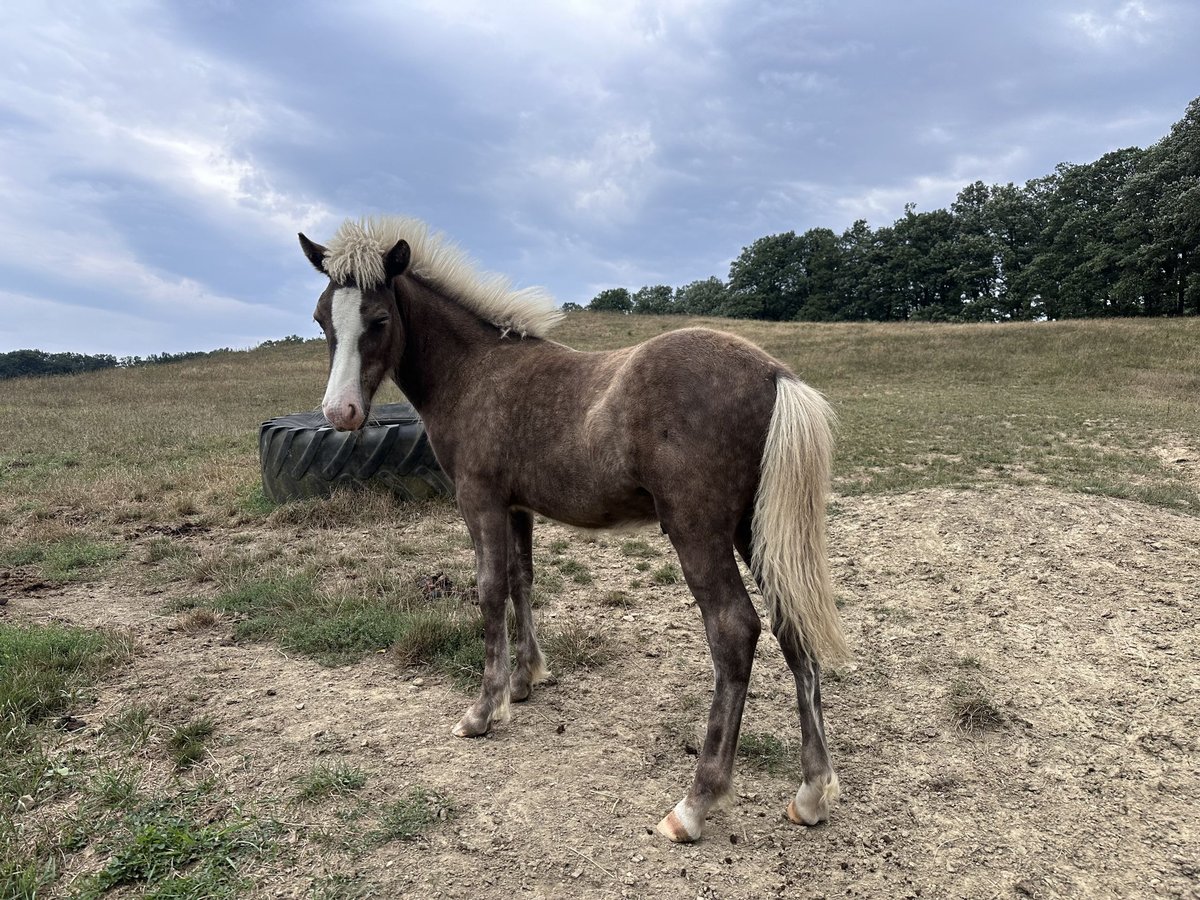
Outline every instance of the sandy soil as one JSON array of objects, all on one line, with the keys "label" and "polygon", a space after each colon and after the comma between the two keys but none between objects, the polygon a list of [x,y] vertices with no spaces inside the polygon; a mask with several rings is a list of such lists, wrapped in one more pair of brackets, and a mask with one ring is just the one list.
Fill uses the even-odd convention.
[{"label": "sandy soil", "polygon": [[[379,802],[419,785],[443,791],[455,802],[456,816],[413,844],[392,844],[353,859],[304,840],[306,811],[295,811],[283,839],[296,849],[257,875],[259,897],[305,896],[331,871],[358,876],[362,896],[463,897],[1200,897],[1200,658],[1196,603],[1200,595],[1200,520],[1132,503],[1034,488],[842,498],[831,521],[834,572],[855,662],[825,681],[827,727],[844,794],[830,824],[809,830],[786,823],[782,812],[797,783],[795,773],[769,774],[739,761],[736,801],[710,819],[705,839],[694,846],[671,846],[651,829],[687,788],[708,700],[711,672],[697,612],[683,585],[637,589],[631,609],[608,608],[592,600],[638,576],[613,540],[604,549],[570,536],[598,580],[551,601],[539,614],[548,621],[583,620],[611,629],[622,650],[600,670],[561,675],[485,739],[455,740],[449,731],[468,699],[447,680],[400,670],[384,654],[337,670],[287,656],[271,646],[231,643],[227,625],[194,633],[162,611],[164,598],[98,584],[11,591],[5,617],[128,626],[145,648],[129,669],[104,685],[92,723],[135,699],[218,722],[211,766],[247,808],[277,809],[295,777],[320,759],[346,761],[372,773],[367,795]],[[798,746],[791,678],[768,633],[760,643],[743,732],[777,734]],[[962,677],[978,683],[1003,714],[1003,724],[978,736],[957,728],[948,691]],[[543,525],[538,545],[570,532]],[[645,537],[666,551],[664,538],[646,531]]]}]

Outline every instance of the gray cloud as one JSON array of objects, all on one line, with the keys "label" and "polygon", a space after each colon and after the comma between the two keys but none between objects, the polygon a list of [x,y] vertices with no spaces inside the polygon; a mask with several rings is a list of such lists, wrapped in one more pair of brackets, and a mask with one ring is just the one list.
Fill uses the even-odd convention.
[{"label": "gray cloud", "polygon": [[946,0],[760,3],[615,0],[607,3],[355,2],[344,4],[164,4],[25,3],[0,36],[0,302],[5,308],[4,345],[126,354],[246,344],[308,328],[309,307],[319,283],[293,246],[297,229],[326,238],[343,216],[392,211],[421,216],[454,237],[486,266],[582,303],[604,286],[684,282],[724,272],[741,247],[765,233],[823,225],[841,229],[860,217],[888,223],[911,201],[926,209],[949,203],[959,188],[976,179],[1019,182],[1048,173],[1059,161],[1086,161],[1117,147],[1151,142],[1164,134],[1195,93],[1200,11],[1181,0],[1115,0],[962,4]]}]

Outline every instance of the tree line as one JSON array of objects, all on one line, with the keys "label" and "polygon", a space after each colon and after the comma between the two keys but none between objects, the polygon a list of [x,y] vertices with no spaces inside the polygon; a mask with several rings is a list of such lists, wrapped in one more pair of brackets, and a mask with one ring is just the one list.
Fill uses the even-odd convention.
[{"label": "tree line", "polygon": [[862,219],[839,235],[826,227],[764,236],[742,250],[725,281],[713,277],[675,288],[665,285],[601,291],[585,308],[626,313],[705,315],[774,320],[844,321],[849,320],[1003,321],[1115,316],[1175,316],[1200,314],[1200,98],[1196,98],[1166,137],[1149,147],[1116,150],[1089,164],[1059,164],[1053,173],[1020,186],[973,183],[963,188],[949,208],[918,213],[911,203],[893,224],[873,229]]},{"label": "tree line", "polygon": [[[85,372],[171,363],[211,357],[236,352],[228,347],[210,351],[191,351],[120,357],[109,354],[90,355],[70,352],[50,353],[39,350],[24,349],[0,353],[0,380],[21,377],[80,374]],[[258,346],[265,347],[295,343],[302,343],[304,339],[295,334],[279,340],[269,340]]]}]

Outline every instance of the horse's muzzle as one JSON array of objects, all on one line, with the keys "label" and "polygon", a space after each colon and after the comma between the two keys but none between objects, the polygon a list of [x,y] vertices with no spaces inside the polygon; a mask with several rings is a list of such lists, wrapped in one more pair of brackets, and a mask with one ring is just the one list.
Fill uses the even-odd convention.
[{"label": "horse's muzzle", "polygon": [[369,410],[361,400],[355,401],[342,401],[323,405],[322,412],[329,423],[338,431],[354,431],[359,429],[365,424]]}]

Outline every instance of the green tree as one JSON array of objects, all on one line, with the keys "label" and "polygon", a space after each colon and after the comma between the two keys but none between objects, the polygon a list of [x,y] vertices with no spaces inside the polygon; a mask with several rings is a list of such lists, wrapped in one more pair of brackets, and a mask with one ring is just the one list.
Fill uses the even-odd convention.
[{"label": "green tree", "polygon": [[1126,252],[1122,262],[1122,279],[1117,288],[1122,297],[1133,301],[1140,298],[1144,313],[1178,315],[1190,312],[1200,313],[1200,97],[1190,103],[1182,119],[1173,125],[1170,133],[1140,156],[1136,170],[1127,181],[1114,213],[1114,226]]},{"label": "green tree", "polygon": [[802,275],[797,291],[798,307],[792,317],[799,320],[826,321],[841,317],[839,313],[844,301],[839,291],[839,274],[842,263],[842,248],[836,235],[829,228],[812,228],[800,235],[795,244],[794,248]]},{"label": "green tree", "polygon": [[1128,288],[1119,292],[1116,288],[1131,250],[1131,235],[1124,236],[1124,246],[1119,246],[1116,225],[1118,203],[1126,183],[1135,170],[1144,151],[1137,148],[1127,148],[1106,154],[1093,163],[1081,165],[1060,164],[1049,180],[1040,250],[1032,261],[1032,275],[1048,318],[1061,318],[1137,314],[1142,304],[1131,301],[1132,293]]},{"label": "green tree", "polygon": [[728,300],[728,293],[723,282],[714,276],[701,281],[695,281],[676,289],[674,303],[677,311],[684,314],[702,316],[720,316]]},{"label": "green tree", "polygon": [[632,299],[628,290],[624,288],[613,288],[602,291],[588,304],[587,309],[594,311],[612,311],[626,313],[632,311],[633,307]]},{"label": "green tree", "polygon": [[733,317],[778,320],[792,319],[800,307],[800,287],[804,274],[796,249],[797,237],[793,231],[760,238],[745,249],[731,265],[729,276],[729,295],[725,314]]},{"label": "green tree", "polygon": [[946,210],[917,213],[910,203],[906,208],[904,217],[896,221],[892,227],[892,241],[890,267],[892,286],[896,294],[898,306],[893,310],[897,318],[914,318],[926,320],[958,319],[962,315],[964,290],[960,282],[956,264],[959,259],[957,244],[958,235],[953,215]]},{"label": "green tree", "polygon": [[673,289],[668,285],[644,286],[632,295],[632,311],[636,314],[669,314],[675,311],[673,303]]}]

